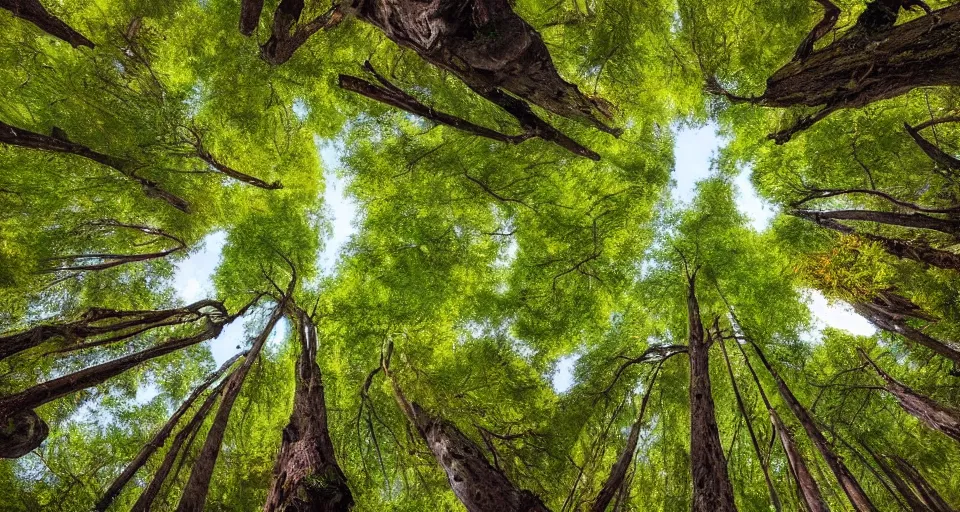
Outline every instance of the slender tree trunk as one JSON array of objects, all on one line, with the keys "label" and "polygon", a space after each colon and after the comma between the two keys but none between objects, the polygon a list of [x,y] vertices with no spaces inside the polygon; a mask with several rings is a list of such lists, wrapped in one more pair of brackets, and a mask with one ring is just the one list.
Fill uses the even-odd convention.
[{"label": "slender tree trunk", "polygon": [[833,449],[816,424],[809,412],[799,401],[769,362],[758,345],[750,339],[750,342],[762,363],[774,379],[777,385],[780,395],[788,405],[803,427],[812,443],[821,454],[835,476],[842,489],[858,512],[873,512],[877,510],[856,479]]},{"label": "slender tree trunk", "polygon": [[295,511],[330,512],[345,512],[353,508],[353,499],[344,473],[338,465],[327,425],[327,416],[321,372],[316,360],[318,347],[316,327],[308,314],[297,306],[291,306],[302,348],[296,364],[296,389],[294,397],[294,407],[289,424],[284,428],[280,452],[273,473],[273,479],[264,508],[264,512],[291,512]]},{"label": "slender tree trunk", "polygon": [[98,163],[111,168],[128,178],[138,183],[148,197],[162,200],[181,211],[189,213],[189,205],[185,200],[165,190],[157,183],[136,175],[133,163],[128,161],[98,152],[86,146],[72,142],[62,133],[55,129],[54,136],[43,135],[19,128],[0,122],[0,143],[32,149],[76,155]]},{"label": "slender tree trunk", "polygon": [[895,379],[879,367],[862,349],[858,349],[862,358],[867,361],[885,382],[884,388],[893,395],[904,410],[931,428],[944,434],[960,443],[960,412],[946,407],[929,398],[918,393]]},{"label": "slender tree trunk", "polygon": [[691,432],[690,443],[690,460],[693,483],[693,512],[728,512],[736,510],[733,491],[727,471],[727,465],[719,435],[719,430],[717,425],[709,372],[709,356],[710,340],[705,335],[695,291],[696,270],[693,275],[688,276],[688,293],[687,297],[688,319],[688,341],[690,365],[690,383],[689,388]]},{"label": "slender tree trunk", "polygon": [[640,410],[636,420],[632,425],[626,443],[617,460],[612,467],[608,477],[590,508],[590,512],[604,512],[613,498],[624,485],[627,472],[632,461],[637,447],[640,432],[644,423],[644,415],[658,375],[664,361],[660,361],[652,374],[643,397]]},{"label": "slender tree trunk", "polygon": [[884,460],[882,456],[873,451],[867,444],[862,441],[860,443],[867,451],[876,462],[881,471],[885,474],[899,494],[902,496],[912,511],[919,511],[926,510],[927,507],[905,480]]},{"label": "slender tree trunk", "polygon": [[390,379],[398,405],[433,453],[437,461],[448,477],[448,482],[454,493],[469,512],[550,512],[540,499],[530,491],[517,488],[504,473],[489,463],[478,445],[465,435],[452,423],[427,412],[417,403],[408,401],[389,367],[392,344],[390,344],[382,365],[385,374]]},{"label": "slender tree trunk", "polygon": [[825,211],[795,210],[792,214],[808,218],[818,218],[838,220],[848,220],[870,222],[874,222],[887,225],[918,229],[924,229],[942,232],[954,236],[960,235],[960,221],[949,219],[943,219],[920,213],[899,213],[865,210],[847,210]]},{"label": "slender tree trunk", "polygon": [[177,512],[201,512],[204,507],[209,489],[209,484],[212,477],[232,408],[250,371],[267,339],[282,316],[288,297],[284,297],[277,306],[266,325],[256,338],[243,363],[226,381],[222,399],[212,424],[185,486],[181,499],[177,508]]},{"label": "slender tree trunk", "polygon": [[745,421],[754,451],[761,466],[772,504],[777,512],[782,511],[782,506],[778,495],[772,480],[767,466],[764,462],[764,457],[750,418],[739,389],[725,345],[725,340],[717,333],[718,339],[734,392],[739,410]]},{"label": "slender tree trunk", "polygon": [[198,386],[194,390],[148,443],[144,445],[136,456],[124,469],[104,493],[94,508],[98,511],[105,511],[139,469],[143,466],[154,452],[162,447],[182,417],[191,407],[204,391],[208,388],[234,364],[240,358],[246,353],[240,353],[230,359]]},{"label": "slender tree trunk", "polygon": [[95,44],[60,19],[50,14],[43,6],[39,0],[0,0],[0,8],[10,11],[14,16],[30,22],[45,32],[66,42],[75,48],[82,46],[94,48]]},{"label": "slender tree trunk", "polygon": [[955,346],[936,339],[908,325],[904,319],[895,317],[884,313],[863,303],[851,304],[855,311],[879,328],[902,336],[907,340],[922,346],[960,365],[960,351]]},{"label": "slender tree trunk", "polygon": [[956,510],[947,503],[933,486],[921,475],[917,469],[903,458],[898,456],[893,456],[893,461],[903,474],[918,491],[921,498],[927,505],[932,510],[936,512],[956,512]]}]

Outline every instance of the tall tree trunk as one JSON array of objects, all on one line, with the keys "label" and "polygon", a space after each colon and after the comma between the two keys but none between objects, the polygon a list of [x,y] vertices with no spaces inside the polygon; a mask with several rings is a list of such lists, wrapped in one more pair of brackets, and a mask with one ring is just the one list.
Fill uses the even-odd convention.
[{"label": "tall tree trunk", "polygon": [[907,340],[922,346],[960,365],[960,350],[954,345],[938,340],[907,324],[905,319],[887,314],[864,303],[856,303],[851,305],[855,311],[879,328],[902,336]]},{"label": "tall tree trunk", "polygon": [[161,428],[124,469],[103,494],[101,498],[94,507],[97,511],[105,511],[124,487],[155,451],[162,447],[182,417],[199,397],[208,388],[234,364],[240,358],[246,353],[240,353],[228,360],[217,370],[211,374],[198,386],[194,390]]},{"label": "tall tree trunk", "polygon": [[938,492],[919,472],[914,466],[901,457],[893,455],[892,459],[901,472],[911,483],[918,491],[921,498],[927,505],[932,510],[936,512],[956,512],[956,510],[947,503]]},{"label": "tall tree trunk", "polygon": [[[27,413],[40,406],[61,397],[99,384],[147,361],[216,337],[220,334],[224,326],[235,319],[237,315],[210,321],[203,331],[192,336],[171,340],[145,350],[126,356],[39,384],[20,392],[0,399],[0,424],[4,424],[8,427],[0,433],[0,456],[7,457],[19,457],[40,445],[47,435],[47,427],[37,428],[34,416]],[[24,432],[34,432],[28,443],[24,441]],[[8,446],[15,442],[19,449],[12,451]],[[17,454],[28,447],[27,451]]]},{"label": "tall tree trunk", "polygon": [[943,219],[920,213],[899,213],[865,210],[847,210],[825,211],[797,210],[792,214],[809,218],[820,218],[838,220],[848,220],[870,222],[874,222],[882,224],[907,228],[934,230],[955,236],[960,235],[960,221],[952,219]]},{"label": "tall tree trunk", "polygon": [[924,503],[906,481],[884,460],[883,456],[878,454],[864,442],[860,440],[860,443],[867,451],[876,462],[881,471],[884,473],[893,485],[899,495],[902,496],[912,511],[920,511],[928,509]]},{"label": "tall tree trunk", "polygon": [[195,464],[194,464],[176,512],[199,512],[203,510],[209,489],[209,484],[212,477],[232,408],[252,367],[270,334],[283,315],[284,309],[289,298],[289,293],[282,298],[265,326],[255,339],[244,361],[226,382],[222,399]]},{"label": "tall tree trunk", "polygon": [[252,35],[259,23],[264,4],[264,0],[241,0],[240,22],[239,29],[242,34],[247,36]]},{"label": "tall tree trunk", "polygon": [[148,197],[162,200],[181,211],[189,213],[189,205],[185,200],[165,190],[157,183],[139,176],[135,172],[135,166],[132,162],[98,152],[86,146],[69,141],[63,132],[55,127],[53,136],[44,135],[19,128],[0,122],[0,143],[32,149],[76,155],[109,167],[115,170],[124,176],[138,183]]},{"label": "tall tree trunk", "polygon": [[761,466],[772,504],[777,512],[781,512],[782,506],[780,500],[770,475],[768,467],[764,462],[764,457],[758,440],[750,418],[739,389],[725,345],[725,340],[717,333],[718,339],[735,396],[740,412],[745,421],[754,451]]},{"label": "tall tree trunk", "polygon": [[693,512],[728,512],[736,510],[733,491],[727,471],[727,465],[719,435],[719,430],[717,425],[709,372],[709,350],[711,341],[705,334],[695,290],[696,270],[692,275],[688,275],[687,307],[688,311],[688,347],[690,363],[690,382],[689,389],[690,411],[690,460],[693,483]]},{"label": "tall tree trunk", "polygon": [[[25,331],[0,337],[0,360],[55,339],[61,339],[69,344],[60,351],[65,351],[102,345],[124,340],[153,328],[191,323],[207,316],[202,310],[211,307],[224,316],[228,314],[221,302],[210,300],[203,300],[180,308],[152,311],[117,311],[96,308],[88,310],[76,321],[64,323],[52,323],[42,324]],[[108,337],[76,346],[70,345],[74,342],[104,335]]]},{"label": "tall tree trunk", "polygon": [[427,412],[418,403],[408,401],[389,367],[392,348],[391,342],[383,359],[382,368],[391,382],[398,405],[433,453],[437,461],[448,477],[448,482],[454,493],[469,512],[550,512],[540,499],[530,491],[517,488],[504,473],[489,463],[478,445],[465,435],[452,423]]},{"label": "tall tree trunk", "polygon": [[345,512],[353,508],[353,499],[344,473],[338,465],[327,425],[327,416],[321,372],[316,360],[318,347],[316,327],[308,314],[297,306],[291,306],[302,347],[296,366],[296,389],[294,397],[294,408],[289,422],[283,431],[281,448],[273,473],[273,480],[264,508],[264,512]]},{"label": "tall tree trunk", "polygon": [[931,428],[944,434],[960,443],[960,411],[954,410],[944,406],[929,398],[918,393],[895,379],[879,367],[862,349],[858,349],[862,358],[869,363],[877,373],[885,382],[884,388],[893,395],[904,410]]},{"label": "tall tree trunk", "polygon": [[861,232],[853,228],[831,219],[821,217],[815,211],[805,210],[790,211],[791,214],[814,222],[822,227],[842,233],[859,237],[878,244],[888,253],[898,258],[912,260],[922,264],[950,270],[960,271],[960,254],[934,248],[924,242],[913,242]]},{"label": "tall tree trunk", "polygon": [[762,363],[774,379],[781,397],[786,402],[805,430],[811,442],[817,449],[827,463],[847,497],[858,512],[873,512],[877,510],[856,479],[833,449],[820,430],[809,412],[799,401],[766,358],[758,344],[751,340],[751,344]]},{"label": "tall tree trunk", "polygon": [[75,48],[82,46],[94,48],[95,44],[60,19],[50,14],[43,6],[39,0],[0,0],[0,8],[10,11],[16,17],[30,22],[45,32],[66,42]]},{"label": "tall tree trunk", "polygon": [[637,418],[631,427],[626,443],[617,460],[612,467],[608,477],[590,508],[590,512],[604,512],[617,493],[624,485],[627,472],[632,461],[637,447],[640,432],[644,423],[644,415],[658,375],[664,361],[663,360],[655,367],[643,397],[640,410]]}]

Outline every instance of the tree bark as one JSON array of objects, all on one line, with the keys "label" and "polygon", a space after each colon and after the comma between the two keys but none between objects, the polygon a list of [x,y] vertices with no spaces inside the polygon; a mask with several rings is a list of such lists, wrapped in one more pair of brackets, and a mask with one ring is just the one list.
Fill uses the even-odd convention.
[{"label": "tree bark", "polygon": [[928,508],[906,481],[887,463],[882,456],[878,454],[864,442],[860,440],[860,443],[867,451],[876,462],[881,471],[884,473],[893,485],[899,495],[903,497],[908,507],[913,511],[920,511]]},{"label": "tree bark", "polygon": [[344,512],[352,509],[354,502],[344,473],[338,465],[327,425],[328,420],[321,373],[316,361],[318,346],[316,327],[308,314],[297,306],[291,306],[302,348],[296,364],[296,389],[294,397],[294,408],[289,422],[283,431],[280,452],[273,471],[273,479],[264,508],[264,512]]},{"label": "tree bark", "polygon": [[908,213],[910,214],[863,210],[812,211],[808,210],[795,210],[792,214],[806,218],[818,218],[840,220],[848,220],[868,222],[874,222],[882,224],[907,228],[922,229],[937,231],[951,235],[955,237],[960,235],[960,221],[943,219],[919,213]]},{"label": "tree bark", "polygon": [[907,324],[905,319],[887,314],[865,303],[856,303],[851,305],[855,311],[879,328],[902,336],[907,340],[922,346],[960,365],[960,352],[955,345],[938,340]]},{"label": "tree bark", "polygon": [[191,323],[207,316],[202,310],[206,308],[215,308],[221,315],[228,315],[221,302],[210,300],[203,300],[180,308],[154,311],[117,311],[95,308],[87,310],[78,321],[57,324],[53,323],[43,324],[19,333],[0,336],[0,360],[41,345],[49,341],[60,339],[68,343],[100,336],[108,335],[108,337],[76,346],[68,345],[60,350],[65,351],[102,345],[124,340],[153,328]]},{"label": "tree bark", "polygon": [[612,467],[608,477],[590,508],[590,512],[604,512],[619,490],[623,487],[627,472],[635,454],[641,429],[644,424],[644,415],[658,375],[664,361],[661,361],[655,368],[643,397],[640,410],[637,418],[631,427],[626,443],[617,460]]},{"label": "tree bark", "polygon": [[212,477],[232,408],[241,390],[247,376],[267,339],[282,316],[288,296],[284,296],[276,307],[266,325],[256,338],[243,363],[226,381],[222,399],[204,443],[184,488],[182,496],[176,512],[202,512],[208,494],[210,481]]},{"label": "tree bark", "polygon": [[550,512],[540,499],[530,491],[517,488],[504,473],[490,464],[477,444],[465,435],[452,423],[427,412],[418,403],[408,401],[389,367],[392,343],[383,359],[382,368],[391,382],[398,405],[433,453],[437,461],[448,477],[448,482],[454,493],[469,512]]},{"label": "tree bark", "polygon": [[759,346],[750,339],[750,342],[762,363],[774,379],[781,397],[788,405],[803,427],[812,443],[817,449],[827,463],[847,497],[858,512],[873,512],[877,510],[856,479],[833,449],[817,425],[807,409],[802,405],[766,358]]},{"label": "tree bark", "polygon": [[926,140],[919,132],[919,130],[906,123],[904,125],[906,130],[920,148],[936,163],[946,169],[960,171],[960,159],[959,159],[948,154],[935,145]]},{"label": "tree bark", "polygon": [[271,36],[261,47],[261,59],[272,65],[280,65],[289,60],[292,56],[313,34],[322,29],[328,29],[340,22],[343,17],[343,12],[338,4],[324,14],[304,24],[299,23],[304,6],[304,0],[281,0],[274,13]]},{"label": "tree bark", "polygon": [[960,443],[960,411],[954,410],[944,406],[929,398],[918,393],[895,379],[878,366],[862,349],[858,349],[860,355],[877,373],[885,382],[884,387],[897,401],[904,410],[931,428],[944,434]]},{"label": "tree bark", "polygon": [[693,512],[730,512],[736,510],[733,491],[727,471],[727,465],[719,435],[719,430],[717,425],[709,372],[709,351],[711,340],[705,335],[695,291],[696,271],[692,275],[688,275],[687,307],[688,311],[688,348],[690,363],[690,383],[689,388],[690,410],[690,459],[693,483]]},{"label": "tree bark", "polygon": [[0,0],[0,8],[11,12],[13,16],[30,22],[45,32],[66,42],[75,48],[82,46],[94,48],[95,44],[60,19],[50,14],[38,0]]},{"label": "tree bark", "polygon": [[82,157],[113,169],[128,178],[138,183],[148,197],[163,200],[175,208],[186,213],[191,212],[188,203],[183,199],[165,190],[157,183],[136,175],[135,166],[132,162],[97,152],[86,146],[69,141],[62,133],[56,136],[48,136],[28,131],[0,122],[0,143],[38,150],[70,154]]},{"label": "tree bark", "polygon": [[264,4],[264,0],[241,0],[240,22],[239,27],[240,32],[244,35],[249,36],[254,32],[258,25],[262,12]]},{"label": "tree bark", "polygon": [[911,484],[918,490],[920,497],[926,504],[929,508],[935,512],[956,512],[956,510],[947,503],[938,492],[919,472],[914,466],[901,457],[897,456],[892,456],[894,463]]},{"label": "tree bark", "polygon": [[103,494],[101,498],[95,505],[94,509],[101,512],[105,511],[139,469],[143,466],[154,452],[163,446],[181,418],[192,406],[199,397],[205,391],[239,359],[246,354],[240,353],[228,360],[217,370],[211,374],[198,386],[194,390],[161,428],[139,452],[117,477]]}]

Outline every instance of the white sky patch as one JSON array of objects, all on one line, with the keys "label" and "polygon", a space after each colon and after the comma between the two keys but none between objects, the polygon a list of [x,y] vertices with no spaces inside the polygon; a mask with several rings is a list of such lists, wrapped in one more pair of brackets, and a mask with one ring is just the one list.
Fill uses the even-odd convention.
[{"label": "white sky patch", "polygon": [[200,250],[194,252],[188,257],[177,264],[174,275],[173,285],[178,296],[186,303],[192,303],[212,295],[213,291],[212,275],[219,264],[222,251],[226,242],[226,234],[221,231],[216,231],[204,238]]},{"label": "white sky patch", "polygon": [[552,385],[556,393],[560,394],[568,391],[573,386],[574,380],[574,370],[581,354],[575,353],[558,359],[557,367],[552,376]]},{"label": "white sky patch", "polygon": [[768,227],[776,213],[775,209],[768,203],[759,197],[750,180],[751,170],[748,168],[742,170],[734,181],[739,193],[737,202],[740,209],[750,220],[753,228],[757,231],[763,231]]},{"label": "white sky patch", "polygon": [[837,302],[831,303],[817,290],[806,290],[809,294],[808,304],[817,324],[821,328],[825,326],[843,330],[855,335],[864,336],[872,336],[877,332],[876,328],[868,321],[854,312],[850,306]]},{"label": "white sky patch", "polygon": [[323,197],[326,210],[331,220],[332,232],[329,238],[325,241],[324,248],[319,259],[321,270],[324,275],[331,275],[338,260],[342,249],[352,236],[358,232],[356,221],[359,211],[356,200],[347,193],[347,181],[338,175],[337,171],[340,167],[340,156],[343,150],[341,146],[317,140],[316,144],[323,163],[325,188]]}]

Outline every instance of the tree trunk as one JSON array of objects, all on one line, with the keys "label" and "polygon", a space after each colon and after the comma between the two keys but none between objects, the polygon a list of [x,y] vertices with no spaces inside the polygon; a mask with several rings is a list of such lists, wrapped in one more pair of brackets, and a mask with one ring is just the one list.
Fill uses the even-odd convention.
[{"label": "tree trunk", "polygon": [[912,511],[920,511],[928,509],[924,503],[906,481],[885,461],[883,457],[875,452],[864,441],[859,442],[867,451],[876,462],[881,471],[885,474],[899,494],[902,496]]},{"label": "tree trunk", "polygon": [[148,197],[162,200],[181,211],[189,213],[189,205],[185,200],[165,190],[157,183],[136,175],[133,164],[129,161],[97,152],[86,146],[69,141],[64,134],[55,128],[53,137],[28,131],[0,122],[0,143],[38,150],[76,155],[114,169],[126,177],[137,182]]},{"label": "tree trunk", "polygon": [[608,477],[590,508],[590,512],[604,512],[616,494],[624,485],[626,475],[637,447],[640,431],[644,423],[644,414],[663,361],[661,361],[656,367],[651,377],[641,403],[641,407],[636,421],[632,425],[626,443],[617,460],[612,467]]},{"label": "tree trunk", "polygon": [[806,210],[794,210],[791,214],[814,222],[822,227],[846,234],[857,236],[878,244],[889,254],[902,259],[908,259],[923,264],[950,270],[960,271],[960,254],[934,248],[925,243],[919,242],[912,242],[860,232],[853,228],[831,219],[820,217],[817,212]]},{"label": "tree trunk", "polygon": [[862,349],[858,349],[861,357],[865,359],[885,382],[884,388],[893,395],[904,410],[931,428],[944,434],[960,443],[960,412],[943,406],[935,401],[918,393],[895,379],[879,367]]},{"label": "tree trunk", "polygon": [[960,221],[943,219],[919,213],[898,213],[864,210],[811,211],[807,210],[797,210],[793,214],[807,218],[822,218],[838,220],[848,220],[870,222],[874,222],[887,225],[918,229],[924,229],[942,232],[954,236],[960,235]]},{"label": "tree trunk", "polygon": [[203,300],[180,308],[154,311],[117,311],[95,308],[88,310],[77,321],[58,324],[43,324],[22,332],[0,337],[0,360],[55,339],[61,339],[68,343],[104,335],[109,337],[75,346],[69,345],[58,351],[66,351],[103,345],[123,340],[142,333],[153,328],[191,323],[207,316],[202,310],[206,308],[214,308],[224,316],[228,315],[221,302],[210,300]]},{"label": "tree trunk", "polygon": [[154,452],[163,446],[181,418],[206,389],[232,366],[245,353],[240,353],[230,359],[198,386],[194,390],[161,428],[124,469],[104,493],[94,508],[98,511],[105,511],[124,487],[136,473],[147,461]]},{"label": "tree trunk", "polygon": [[775,380],[780,394],[783,399],[788,405],[803,427],[812,443],[821,454],[835,476],[842,489],[858,512],[873,512],[877,510],[856,479],[833,449],[817,426],[811,415],[795,396],[766,358],[758,345],[750,339],[751,344],[764,366]]},{"label": "tree trunk", "polygon": [[226,381],[222,399],[204,443],[194,464],[177,509],[178,512],[199,512],[203,510],[209,489],[209,485],[217,460],[232,408],[241,390],[247,376],[267,339],[282,316],[288,297],[284,297],[277,306],[266,325],[254,341],[250,350],[242,365]]},{"label": "tree trunk", "polygon": [[936,339],[908,325],[904,319],[895,317],[884,313],[864,303],[851,304],[855,311],[879,328],[902,336],[908,340],[924,347],[960,365],[960,351],[955,346]]},{"label": "tree trunk", "polygon": [[468,512],[550,512],[540,499],[530,491],[517,488],[504,473],[490,464],[477,444],[465,435],[452,423],[428,413],[417,403],[408,401],[389,367],[392,344],[390,344],[382,365],[385,374],[390,379],[398,405],[433,453],[437,461],[446,474],[451,488]]},{"label": "tree trunk", "polygon": [[242,34],[247,36],[252,35],[259,23],[264,4],[264,0],[241,0],[240,22],[239,29]]},{"label": "tree trunk", "polygon": [[688,318],[688,348],[690,363],[690,383],[689,388],[690,410],[690,460],[693,483],[693,512],[730,512],[736,510],[733,491],[727,471],[727,465],[719,435],[719,430],[717,425],[709,372],[709,356],[710,340],[705,335],[695,291],[696,270],[693,275],[688,277],[688,294],[687,298]]},{"label": "tree trunk", "polygon": [[353,509],[353,500],[345,475],[337,463],[333,445],[327,426],[327,416],[321,372],[316,360],[318,345],[316,327],[308,314],[297,306],[292,307],[302,348],[296,364],[296,389],[294,397],[294,408],[289,422],[283,431],[281,448],[273,473],[273,480],[264,508],[265,512],[343,512]]},{"label": "tree trunk", "polygon": [[0,0],[0,8],[10,11],[13,16],[30,22],[45,32],[66,42],[75,48],[82,46],[94,48],[95,44],[60,19],[50,14],[38,0]]},{"label": "tree trunk", "polygon": [[7,445],[21,446],[16,452],[22,451],[25,428],[32,432],[43,432],[44,436],[35,435],[30,438],[34,449],[45,439],[46,427],[38,430],[31,422],[19,422],[19,418],[28,418],[27,412],[58,398],[99,384],[147,361],[216,337],[220,334],[224,326],[237,317],[232,316],[209,322],[208,326],[200,333],[189,337],[171,340],[151,348],[73,373],[44,383],[38,384],[26,390],[0,399],[0,424],[10,424],[12,428],[0,434],[0,453],[8,451]]},{"label": "tree trunk", "polygon": [[947,503],[938,492],[919,472],[919,471],[903,458],[898,456],[893,456],[893,461],[903,474],[919,492],[920,497],[927,505],[932,510],[936,512],[956,512],[956,510]]}]

